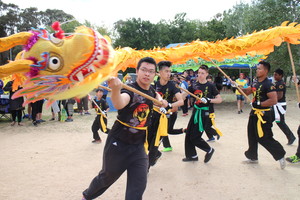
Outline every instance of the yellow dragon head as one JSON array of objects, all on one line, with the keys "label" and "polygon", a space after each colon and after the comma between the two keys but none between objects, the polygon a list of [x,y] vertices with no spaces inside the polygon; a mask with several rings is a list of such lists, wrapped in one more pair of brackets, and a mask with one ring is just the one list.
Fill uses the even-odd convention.
[{"label": "yellow dragon head", "polygon": [[28,32],[18,33],[5,38],[0,38],[0,51],[5,51],[17,45],[23,45],[23,51],[18,54],[15,61],[11,61],[7,64],[0,67],[0,78],[15,74],[25,75],[25,83],[22,84],[24,88],[15,93],[14,97],[23,96],[27,97],[25,104],[46,98],[52,100],[65,99],[77,96],[83,96],[85,95],[111,74],[117,71],[116,67],[112,67],[111,61],[113,50],[108,41],[96,31],[90,28],[83,26],[76,28],[75,33],[65,37],[63,32],[60,28],[59,23],[55,22],[52,26],[57,33],[50,34],[44,29],[33,29]]}]

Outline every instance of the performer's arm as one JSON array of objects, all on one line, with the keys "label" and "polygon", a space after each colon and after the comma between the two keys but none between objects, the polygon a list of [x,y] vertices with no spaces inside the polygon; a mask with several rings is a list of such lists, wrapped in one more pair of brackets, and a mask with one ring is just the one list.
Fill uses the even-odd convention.
[{"label": "performer's arm", "polygon": [[130,102],[130,98],[129,94],[120,92],[122,88],[122,83],[118,78],[114,77],[108,81],[109,88],[110,87],[112,89],[111,94],[111,99],[113,104],[115,108],[119,110],[123,108]]},{"label": "performer's arm", "polygon": [[175,96],[177,100],[176,102],[172,103],[172,107],[179,107],[183,105],[184,103],[184,99],[183,101],[182,94],[179,92],[175,94]]},{"label": "performer's arm", "polygon": [[277,91],[277,100],[281,99],[283,96],[283,91]]},{"label": "performer's arm", "polygon": [[264,107],[270,107],[276,104],[277,104],[277,95],[276,91],[272,91],[272,92],[267,93],[268,99],[262,102],[261,101],[261,106]]},{"label": "performer's arm", "polygon": [[168,102],[162,98],[160,94],[157,92],[156,93],[156,97],[155,97],[158,101],[162,102],[162,105],[158,105],[156,106],[164,107],[164,108],[168,106]]},{"label": "performer's arm", "polygon": [[210,103],[218,104],[222,102],[222,99],[219,93],[216,97],[215,95],[215,98],[211,99]]},{"label": "performer's arm", "polygon": [[240,88],[246,95],[250,95],[252,92],[252,88],[250,86],[246,88]]}]

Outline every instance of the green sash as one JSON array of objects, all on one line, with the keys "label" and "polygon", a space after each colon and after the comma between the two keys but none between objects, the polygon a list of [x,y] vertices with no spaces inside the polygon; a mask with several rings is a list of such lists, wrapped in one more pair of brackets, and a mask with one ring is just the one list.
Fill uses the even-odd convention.
[{"label": "green sash", "polygon": [[199,107],[195,104],[194,103],[194,107],[196,110],[194,117],[194,124],[200,123],[199,124],[199,131],[202,132],[204,131],[202,119],[202,110],[208,111],[209,109],[209,107]]}]

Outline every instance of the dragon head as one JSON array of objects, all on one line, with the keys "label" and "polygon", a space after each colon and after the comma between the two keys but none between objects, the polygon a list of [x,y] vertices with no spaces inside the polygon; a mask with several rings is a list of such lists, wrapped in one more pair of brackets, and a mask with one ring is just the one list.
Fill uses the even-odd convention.
[{"label": "dragon head", "polygon": [[112,57],[113,51],[112,47],[106,39],[93,29],[83,26],[77,27],[74,33],[65,37],[63,32],[60,28],[58,22],[51,27],[55,27],[56,33],[52,34],[48,33],[45,29],[33,29],[28,32],[19,33],[5,38],[0,38],[0,51],[5,51],[17,45],[24,45],[23,51],[18,54],[15,61],[12,61],[5,65],[0,67],[0,78],[14,74],[23,74],[27,79],[23,85],[24,89],[16,93],[14,97],[23,96],[27,96],[27,103],[41,99],[46,98],[54,100],[68,98],[85,95],[116,70],[112,65],[110,61]]}]

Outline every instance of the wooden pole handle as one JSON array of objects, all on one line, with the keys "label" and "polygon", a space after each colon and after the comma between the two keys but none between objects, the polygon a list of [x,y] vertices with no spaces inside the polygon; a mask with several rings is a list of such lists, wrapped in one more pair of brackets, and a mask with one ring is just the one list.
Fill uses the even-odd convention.
[{"label": "wooden pole handle", "polygon": [[[226,78],[232,82],[237,83],[234,81],[232,81],[232,79],[218,66],[216,64],[213,60],[207,57],[213,64]],[[241,88],[237,87],[236,88],[250,103],[251,101],[251,99],[243,92]]]},{"label": "wooden pole handle", "polygon": [[190,95],[198,100],[201,100],[200,97],[197,96],[185,89],[177,85],[176,87],[180,89],[186,93]]},{"label": "wooden pole handle", "polygon": [[[292,54],[290,45],[287,41],[287,45],[289,54],[292,67],[293,75],[294,76],[296,77],[296,72],[294,63]],[[298,96],[298,102],[300,102],[300,96],[298,86],[296,81],[293,83],[295,83],[297,98]]]},{"label": "wooden pole handle", "polygon": [[140,91],[125,84],[123,84],[122,87],[126,89],[142,96],[152,101],[156,104],[160,106],[162,106],[162,102],[158,100],[157,99],[150,96]]},{"label": "wooden pole handle", "polygon": [[111,92],[111,89],[105,86],[101,85],[97,86],[110,92]]}]

